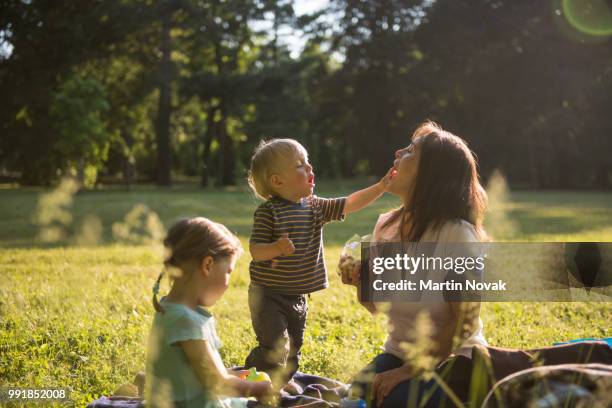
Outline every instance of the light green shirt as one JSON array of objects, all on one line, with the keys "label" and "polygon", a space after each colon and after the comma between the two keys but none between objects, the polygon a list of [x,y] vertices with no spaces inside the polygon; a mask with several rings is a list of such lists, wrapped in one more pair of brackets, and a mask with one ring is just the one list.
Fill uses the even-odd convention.
[{"label": "light green shirt", "polygon": [[188,408],[212,408],[246,406],[246,399],[240,398],[234,398],[222,400],[212,394],[200,383],[185,354],[178,343],[182,341],[193,340],[207,340],[216,354],[215,358],[221,359],[218,353],[221,343],[215,328],[215,320],[211,313],[199,306],[197,312],[184,305],[168,302],[162,299],[160,304],[165,309],[165,313],[156,313],[154,319],[150,335],[147,356],[147,391],[145,399],[148,407],[178,406]]}]

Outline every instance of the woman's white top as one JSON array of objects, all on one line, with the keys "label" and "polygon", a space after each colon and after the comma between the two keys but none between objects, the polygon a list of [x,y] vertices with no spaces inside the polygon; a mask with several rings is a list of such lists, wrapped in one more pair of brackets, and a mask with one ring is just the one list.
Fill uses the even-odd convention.
[{"label": "woman's white top", "polygon": [[[402,349],[401,344],[408,344],[414,342],[415,318],[422,312],[427,312],[434,328],[442,328],[446,325],[451,324],[452,313],[450,304],[441,299],[437,302],[390,302],[386,307],[389,323],[389,334],[384,347],[385,351],[405,360],[405,353]],[[433,242],[437,243],[433,256],[440,257],[452,256],[450,248],[446,248],[445,243],[472,242],[480,242],[474,226],[466,221],[460,219],[445,222],[439,229],[428,229],[419,242]],[[373,242],[400,242],[400,229],[401,217],[391,225],[383,229],[382,226],[391,215],[391,212],[379,215],[373,234]],[[479,316],[474,323],[474,332],[456,349],[451,353],[471,357],[471,348],[476,345],[488,345],[483,335],[483,323]]]}]

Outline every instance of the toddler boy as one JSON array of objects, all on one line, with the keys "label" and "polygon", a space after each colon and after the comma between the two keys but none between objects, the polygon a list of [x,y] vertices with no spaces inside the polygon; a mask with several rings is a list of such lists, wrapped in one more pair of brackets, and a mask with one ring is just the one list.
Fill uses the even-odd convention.
[{"label": "toddler boy", "polygon": [[253,259],[249,267],[251,282],[249,289],[249,305],[252,321],[258,344],[247,357],[244,367],[255,367],[259,370],[270,372],[283,368],[284,380],[290,380],[298,367],[308,309],[306,295],[327,288],[328,281],[323,254],[322,229],[325,224],[334,220],[343,220],[346,214],[358,211],[373,202],[385,192],[389,177],[389,173],[377,183],[365,189],[352,193],[347,197],[327,199],[313,195],[315,177],[305,148],[293,139],[274,139],[260,143],[252,157],[249,178],[249,184],[257,196],[265,201],[256,209],[249,247]]}]

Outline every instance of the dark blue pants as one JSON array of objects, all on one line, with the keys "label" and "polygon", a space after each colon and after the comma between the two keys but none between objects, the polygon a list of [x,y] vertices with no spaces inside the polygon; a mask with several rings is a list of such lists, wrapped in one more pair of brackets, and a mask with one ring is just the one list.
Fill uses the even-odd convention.
[{"label": "dark blue pants", "polygon": [[[381,373],[402,366],[405,362],[394,355],[387,353],[379,354],[356,378],[351,387],[359,391],[358,392],[363,399],[372,399],[371,407],[376,408],[398,408],[414,406],[419,406],[424,399],[428,399],[423,407],[453,407],[454,405],[446,396],[434,379],[427,381],[417,378],[409,379],[398,384],[387,396],[384,400],[382,406],[377,407],[375,399],[371,392],[371,385],[375,374]],[[450,360],[441,364],[436,370],[443,378],[447,376],[449,364],[453,365]],[[469,375],[469,373],[464,373],[464,375]]]},{"label": "dark blue pants", "polygon": [[298,369],[303,342],[308,308],[306,295],[288,295],[277,293],[259,286],[250,285],[248,295],[249,307],[251,314],[252,323],[258,344],[246,358],[245,367],[255,367],[259,371],[265,371],[274,377],[274,372],[278,370],[282,373],[285,381],[289,381]]}]

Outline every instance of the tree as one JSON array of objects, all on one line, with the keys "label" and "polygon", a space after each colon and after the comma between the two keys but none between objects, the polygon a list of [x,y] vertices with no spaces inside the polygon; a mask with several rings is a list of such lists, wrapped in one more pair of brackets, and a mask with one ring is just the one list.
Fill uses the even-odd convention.
[{"label": "tree", "polygon": [[255,35],[250,25],[254,20],[261,20],[268,9],[275,2],[261,2],[250,0],[219,1],[215,0],[195,7],[198,12],[199,25],[193,25],[189,37],[189,54],[195,57],[190,61],[191,75],[183,78],[182,91],[183,98],[197,97],[207,105],[207,129],[203,135],[203,165],[202,184],[207,185],[211,168],[212,145],[215,140],[218,144],[217,155],[217,165],[215,171],[217,185],[232,185],[236,183],[236,144],[239,139],[250,100],[255,87],[253,83],[256,79],[254,64],[256,51]]},{"label": "tree", "polygon": [[0,60],[0,92],[4,96],[0,102],[0,120],[3,130],[0,145],[0,158],[8,167],[20,171],[23,184],[47,184],[53,181],[61,172],[64,159],[59,159],[55,146],[61,142],[62,134],[53,124],[50,111],[53,96],[62,93],[61,87],[68,83],[83,64],[92,59],[105,56],[113,45],[120,42],[131,25],[126,22],[126,18],[131,19],[134,14],[130,4],[115,4],[93,1],[71,2],[24,2],[18,0],[5,2],[0,19],[0,32],[9,33],[12,52],[9,57]]},{"label": "tree", "polygon": [[161,27],[161,58],[159,68],[159,102],[156,122],[157,158],[157,181],[158,185],[167,186],[171,184],[171,173],[170,120],[172,107],[171,104],[171,88],[174,75],[173,65],[171,59],[172,46],[171,31],[173,24],[173,15],[178,5],[176,1],[169,0],[161,3],[160,11]]},{"label": "tree", "polygon": [[[94,80],[75,75],[60,86],[58,91],[53,94],[50,106],[50,115],[58,140],[54,145],[52,151],[48,152],[49,156],[55,156],[56,164],[60,169],[66,169],[70,167],[77,169],[78,178],[83,185],[90,186],[95,182],[98,168],[107,158],[111,135],[106,129],[103,117],[109,106],[104,94],[104,90],[100,83]],[[88,176],[86,180],[86,171]]]}]

